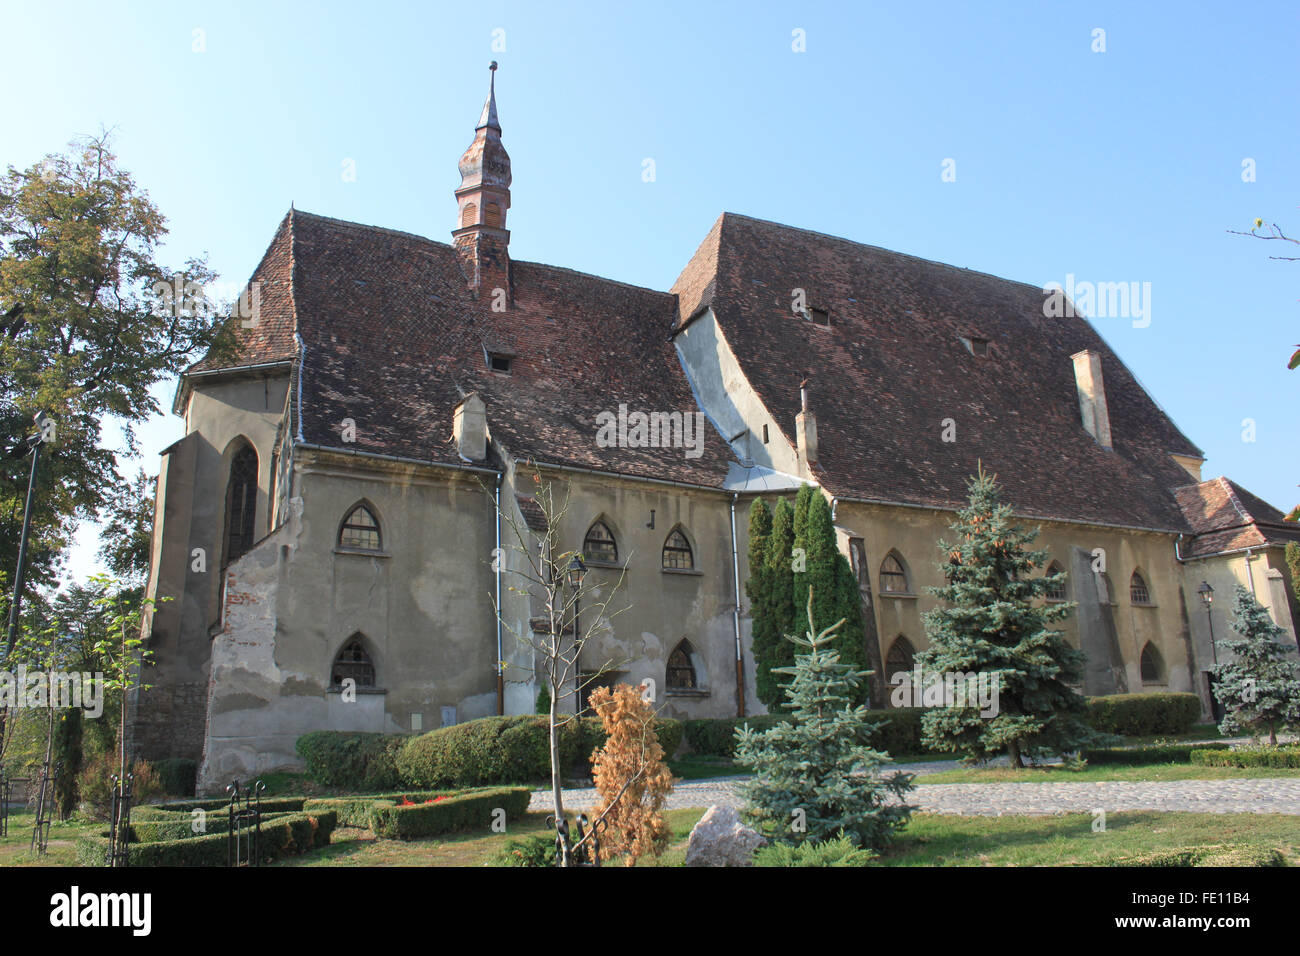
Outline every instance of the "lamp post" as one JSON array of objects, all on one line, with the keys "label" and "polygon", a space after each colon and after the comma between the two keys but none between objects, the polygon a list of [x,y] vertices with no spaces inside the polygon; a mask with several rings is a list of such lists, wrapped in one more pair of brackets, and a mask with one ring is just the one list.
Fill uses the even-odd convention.
[{"label": "lamp post", "polygon": [[580,619],[580,600],[581,586],[588,570],[579,553],[574,553],[565,570],[565,580],[574,593],[573,631],[575,646],[574,668],[575,676],[575,711],[580,717],[585,709],[585,703],[582,696],[582,672],[580,664],[580,654],[581,648],[579,635]]},{"label": "lamp post", "polygon": [[26,496],[12,600],[9,609],[6,645],[3,659],[7,660],[15,644],[25,575],[28,543],[41,446],[54,438],[54,421],[43,412],[39,412],[33,417],[38,431],[27,440],[31,448],[31,465]]},{"label": "lamp post", "polygon": [[1197,592],[1207,612],[1207,621],[1209,628],[1209,632],[1213,662],[1217,667],[1217,652],[1214,639],[1211,613],[1213,600],[1214,589],[1204,579]]},{"label": "lamp post", "polygon": [[[1217,651],[1213,632],[1212,609],[1214,589],[1204,580],[1196,591],[1206,609],[1213,663],[1217,670]],[[1208,688],[1212,710],[1212,714],[1217,724],[1221,719],[1221,707],[1215,692],[1215,676],[1212,671],[1208,676]]]}]

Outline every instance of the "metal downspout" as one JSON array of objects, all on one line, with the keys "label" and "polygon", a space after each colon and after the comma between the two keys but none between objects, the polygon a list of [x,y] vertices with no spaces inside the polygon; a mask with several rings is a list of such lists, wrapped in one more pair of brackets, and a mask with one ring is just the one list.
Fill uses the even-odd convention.
[{"label": "metal downspout", "polygon": [[736,662],[737,716],[745,717],[745,697],[743,657],[740,624],[740,590],[735,515],[735,508],[739,493],[734,493],[730,507],[731,541],[733,565],[734,599],[733,616]]},{"label": "metal downspout", "polygon": [[498,471],[495,489],[495,545],[493,566],[495,571],[496,636],[496,663],[497,715],[504,715],[504,663],[502,655],[501,583],[502,567],[500,494],[503,475]]}]

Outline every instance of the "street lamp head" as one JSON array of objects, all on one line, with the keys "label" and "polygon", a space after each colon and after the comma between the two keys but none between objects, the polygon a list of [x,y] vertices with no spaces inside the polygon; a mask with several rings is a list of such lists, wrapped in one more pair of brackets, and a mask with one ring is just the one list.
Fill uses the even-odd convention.
[{"label": "street lamp head", "polygon": [[588,570],[580,555],[574,554],[569,563],[566,572],[570,587],[577,591],[581,586],[587,570]]},{"label": "street lamp head", "polygon": [[1212,603],[1214,590],[1204,579],[1197,592],[1204,604],[1208,609]]}]

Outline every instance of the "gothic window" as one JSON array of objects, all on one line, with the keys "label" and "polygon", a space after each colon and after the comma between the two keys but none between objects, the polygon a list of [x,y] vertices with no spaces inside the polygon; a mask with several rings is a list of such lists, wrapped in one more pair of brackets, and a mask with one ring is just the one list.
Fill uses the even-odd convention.
[{"label": "gothic window", "polygon": [[346,516],[340,530],[339,539],[339,546],[345,548],[377,551],[381,550],[381,539],[379,523],[369,508],[362,504],[357,504]]},{"label": "gothic window", "polygon": [[226,518],[224,564],[230,564],[249,550],[255,539],[255,517],[258,486],[258,461],[256,452],[251,445],[246,444],[233,456],[226,498]]},{"label": "gothic window", "polygon": [[374,687],[376,683],[374,664],[365,648],[362,636],[358,633],[353,635],[339,652],[334,661],[331,673],[331,686],[341,686],[344,680],[351,678],[357,687]]},{"label": "gothic window", "polygon": [[485,224],[490,227],[498,228],[502,225],[501,206],[496,203],[489,203],[485,208]]},{"label": "gothic window", "polygon": [[897,554],[892,553],[887,555],[882,563],[880,573],[881,589],[882,593],[909,593],[909,584],[907,572]]},{"label": "gothic window", "polygon": [[1139,572],[1135,570],[1132,575],[1130,582],[1130,596],[1132,604],[1141,605],[1147,605],[1151,604],[1149,589],[1144,579]]},{"label": "gothic window", "polygon": [[[1045,594],[1045,598],[1050,601],[1064,601],[1068,598],[1064,579],[1053,584],[1049,584]],[[1050,578],[1055,575],[1062,573],[1064,569],[1058,562],[1052,561],[1046,572],[1046,577]]]},{"label": "gothic window", "polygon": [[682,570],[694,570],[693,554],[689,543],[681,531],[675,529],[667,537],[662,554],[662,565],[663,569]]},{"label": "gothic window", "polygon": [[476,224],[477,218],[477,205],[471,202],[464,205],[462,212],[462,219],[461,224],[462,228]]},{"label": "gothic window", "polygon": [[1159,684],[1164,683],[1163,668],[1163,662],[1158,649],[1148,642],[1142,650],[1140,661],[1140,671],[1142,684]]},{"label": "gothic window", "polygon": [[895,675],[901,673],[911,672],[915,664],[914,658],[915,652],[913,646],[907,638],[900,634],[891,645],[886,660],[886,680],[892,680]]},{"label": "gothic window", "polygon": [[682,640],[668,658],[666,674],[666,685],[668,689],[679,690],[693,690],[698,688],[697,676],[693,661],[694,651],[688,640]]},{"label": "gothic window", "polygon": [[584,540],[583,551],[586,558],[590,561],[613,564],[617,563],[618,557],[617,545],[612,533],[602,521],[596,521],[589,529]]}]

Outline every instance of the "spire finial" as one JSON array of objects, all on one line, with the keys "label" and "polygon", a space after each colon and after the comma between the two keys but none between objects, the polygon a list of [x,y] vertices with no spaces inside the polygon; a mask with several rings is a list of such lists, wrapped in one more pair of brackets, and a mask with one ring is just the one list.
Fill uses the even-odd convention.
[{"label": "spire finial", "polygon": [[494,60],[489,63],[490,77],[490,88],[488,98],[484,105],[483,111],[477,129],[489,127],[500,130],[499,124],[496,113],[495,94],[495,73],[498,68],[498,62]]}]

